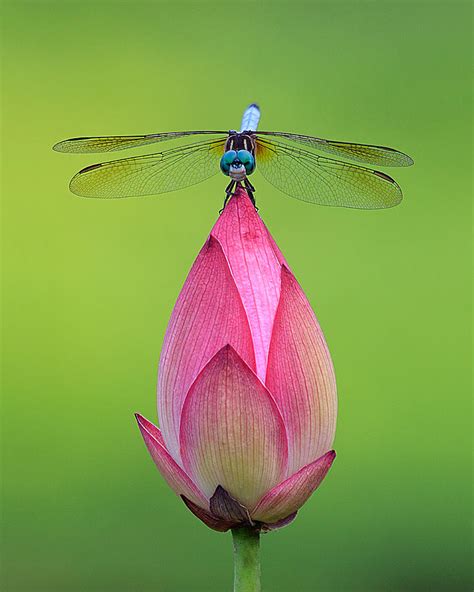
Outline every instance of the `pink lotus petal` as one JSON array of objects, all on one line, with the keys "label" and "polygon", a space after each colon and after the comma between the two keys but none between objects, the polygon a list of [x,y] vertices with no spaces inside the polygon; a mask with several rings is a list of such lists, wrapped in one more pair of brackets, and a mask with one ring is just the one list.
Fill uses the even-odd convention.
[{"label": "pink lotus petal", "polygon": [[166,449],[159,429],[138,413],[135,416],[144,441],[158,469],[170,487],[179,495],[184,495],[198,505],[207,508],[209,504],[207,499],[179,465],[174,460]]},{"label": "pink lotus petal", "polygon": [[265,378],[268,351],[271,335],[274,315],[278,305],[280,290],[280,268],[283,257],[251,202],[246,191],[242,189],[238,189],[225,208],[210,234],[219,240],[229,264],[247,314],[254,343],[257,374],[263,382]]},{"label": "pink lotus petal", "polygon": [[183,406],[180,437],[182,459],[186,470],[209,498],[220,484],[238,502],[248,507],[254,506],[257,500],[280,480],[286,471],[287,455],[287,445],[285,429],[280,415],[275,403],[265,387],[232,347],[226,346],[220,350],[202,371],[191,388]]},{"label": "pink lotus petal", "polygon": [[158,413],[163,434],[167,447],[174,459],[180,462],[179,451],[179,428],[182,405],[190,386],[200,371],[216,352],[229,342],[251,368],[255,369],[255,360],[249,325],[240,297],[221,247],[217,239],[210,237],[199,254],[188,276],[174,308],[165,337],[160,363],[158,386]]},{"label": "pink lotus petal", "polygon": [[303,292],[291,272],[284,265],[281,270],[281,296],[274,323],[273,333],[269,352],[266,385],[277,403],[283,417],[288,436],[289,451],[288,476],[312,460],[319,457],[332,446],[335,432],[337,405],[336,386],[334,372],[329,352],[317,320]]},{"label": "pink lotus petal", "polygon": [[296,473],[266,493],[251,512],[252,519],[258,520],[267,523],[273,523],[286,518],[301,507],[320,484],[327,473],[333,462],[336,455],[335,451],[329,451],[317,460],[305,466]]}]

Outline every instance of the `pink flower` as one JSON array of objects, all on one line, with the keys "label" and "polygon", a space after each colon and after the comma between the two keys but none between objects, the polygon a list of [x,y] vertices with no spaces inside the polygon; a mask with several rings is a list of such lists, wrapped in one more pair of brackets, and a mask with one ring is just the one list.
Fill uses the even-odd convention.
[{"label": "pink flower", "polygon": [[165,337],[159,368],[158,407],[161,430],[137,413],[138,424],[147,447],[157,467],[170,486],[199,518],[212,528],[223,531],[240,524],[260,524],[262,528],[274,528],[288,523],[322,481],[336,456],[331,448],[335,431],[337,404],[335,379],[331,359],[319,324],[304,294],[271,236],[243,190],[238,190],[219,217],[191,270],[175,305]]}]

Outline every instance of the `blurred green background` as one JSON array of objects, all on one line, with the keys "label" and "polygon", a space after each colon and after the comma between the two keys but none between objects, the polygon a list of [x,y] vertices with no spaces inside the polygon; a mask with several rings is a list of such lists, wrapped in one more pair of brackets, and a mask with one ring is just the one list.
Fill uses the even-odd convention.
[{"label": "blurred green background", "polygon": [[76,171],[102,157],[54,154],[50,146],[65,137],[236,127],[248,102],[258,101],[262,108],[261,127],[398,147],[415,157],[416,167],[391,171],[404,189],[405,201],[394,210],[369,212],[317,207],[285,197],[255,174],[259,210],[304,288],[323,326],[336,368],[340,401],[335,466],[292,526],[263,538],[263,583],[267,592],[470,590],[469,515],[470,454],[469,291],[470,193],[470,2],[24,2],[3,2],[3,300],[4,318],[2,437],[2,589],[9,592],[154,592],[231,590],[232,564],[230,535],[216,534],[197,521],[167,487],[150,460],[132,417],[135,410],[156,421],[155,394],[157,362],[167,321],[181,285],[222,204],[225,179],[220,175],[200,185],[164,196],[118,201],[82,200],[68,193],[67,182]]}]

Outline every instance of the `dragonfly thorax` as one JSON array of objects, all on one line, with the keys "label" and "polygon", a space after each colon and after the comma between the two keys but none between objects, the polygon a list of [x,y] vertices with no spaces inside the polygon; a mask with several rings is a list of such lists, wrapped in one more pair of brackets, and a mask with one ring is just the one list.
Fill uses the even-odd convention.
[{"label": "dragonfly thorax", "polygon": [[236,181],[242,181],[247,176],[253,173],[255,169],[255,135],[250,132],[240,132],[230,131],[225,146],[225,152],[221,159],[220,166],[223,173]]}]

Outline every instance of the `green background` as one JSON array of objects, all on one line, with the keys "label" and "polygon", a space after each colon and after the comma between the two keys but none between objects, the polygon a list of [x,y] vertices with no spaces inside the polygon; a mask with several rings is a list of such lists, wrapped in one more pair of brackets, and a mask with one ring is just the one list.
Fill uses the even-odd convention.
[{"label": "green background", "polygon": [[222,204],[225,180],[220,174],[206,183],[160,197],[118,201],[82,200],[68,193],[67,181],[79,169],[102,157],[54,154],[51,144],[66,137],[238,126],[244,106],[255,100],[262,106],[261,128],[294,131],[337,139],[390,145],[408,152],[416,161],[415,167],[390,171],[404,188],[405,201],[393,210],[370,212],[318,207],[286,198],[255,173],[259,210],[304,288],[322,324],[335,364],[340,398],[335,466],[292,526],[263,538],[263,583],[268,592],[470,590],[469,517],[470,438],[469,349],[470,133],[470,3],[454,2],[189,2],[4,2],[3,129],[4,217],[2,469],[3,486],[2,589],[9,592],[154,592],[231,590],[231,536],[210,531],[186,510],[154,469],[131,414],[138,410],[154,422],[157,362],[167,321],[181,285]]}]

